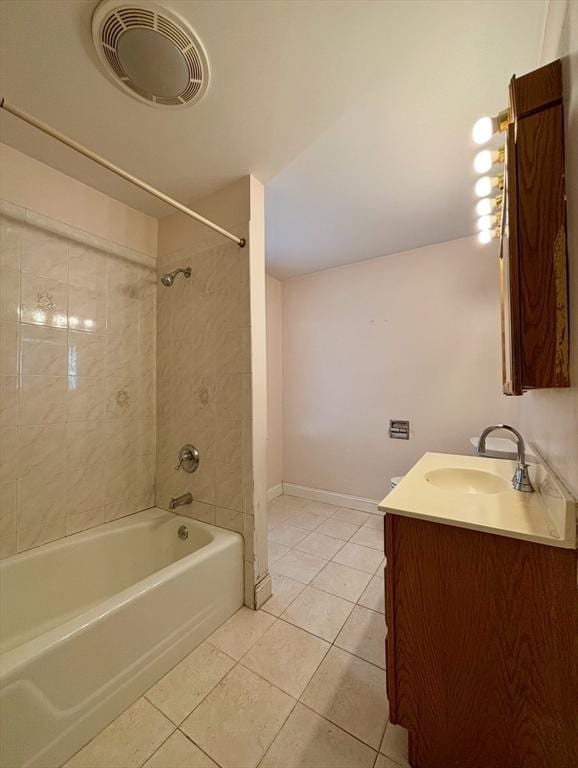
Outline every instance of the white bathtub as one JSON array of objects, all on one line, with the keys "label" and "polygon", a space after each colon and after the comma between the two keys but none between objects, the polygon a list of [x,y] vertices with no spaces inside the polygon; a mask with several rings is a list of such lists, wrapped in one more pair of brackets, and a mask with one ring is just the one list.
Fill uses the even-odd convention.
[{"label": "white bathtub", "polygon": [[[0,765],[4,768],[50,768],[64,762],[243,604],[243,547],[240,535],[157,509],[151,509],[6,559],[0,565],[1,646],[0,651]],[[188,540],[177,537],[180,525],[188,527]]]}]

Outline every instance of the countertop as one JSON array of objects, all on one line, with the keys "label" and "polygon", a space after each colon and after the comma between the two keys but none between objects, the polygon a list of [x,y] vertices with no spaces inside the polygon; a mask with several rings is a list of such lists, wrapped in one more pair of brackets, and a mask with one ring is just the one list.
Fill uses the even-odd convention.
[{"label": "countertop", "polygon": [[[381,511],[425,520],[563,548],[576,548],[576,506],[574,500],[534,447],[537,462],[530,464],[530,476],[536,490],[533,494],[512,490],[511,481],[517,462],[505,459],[437,453],[426,453],[403,478],[397,487],[388,494],[378,506]],[[493,493],[467,493],[463,491],[439,487],[425,477],[433,470],[452,468],[488,472],[507,481],[503,490]]]}]

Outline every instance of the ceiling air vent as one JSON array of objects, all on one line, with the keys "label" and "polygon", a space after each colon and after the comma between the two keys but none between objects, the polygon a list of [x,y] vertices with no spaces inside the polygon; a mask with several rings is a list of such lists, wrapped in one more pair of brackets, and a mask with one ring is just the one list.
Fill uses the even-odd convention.
[{"label": "ceiling air vent", "polygon": [[198,102],[207,90],[209,79],[209,69],[207,57],[202,44],[191,27],[171,10],[152,2],[123,3],[116,0],[105,0],[97,6],[92,19],[92,34],[97,53],[107,72],[115,82],[137,99],[158,105],[178,107]]}]

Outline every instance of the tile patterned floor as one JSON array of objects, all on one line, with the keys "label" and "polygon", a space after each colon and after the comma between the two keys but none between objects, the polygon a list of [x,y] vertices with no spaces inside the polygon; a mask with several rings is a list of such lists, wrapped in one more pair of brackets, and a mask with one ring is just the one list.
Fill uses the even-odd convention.
[{"label": "tile patterned floor", "polygon": [[242,608],[67,763],[68,768],[258,768],[408,768],[406,731],[387,723],[388,704],[385,695],[383,560],[382,552],[383,520],[380,516],[283,495],[269,506],[270,565],[275,595],[257,612]]}]

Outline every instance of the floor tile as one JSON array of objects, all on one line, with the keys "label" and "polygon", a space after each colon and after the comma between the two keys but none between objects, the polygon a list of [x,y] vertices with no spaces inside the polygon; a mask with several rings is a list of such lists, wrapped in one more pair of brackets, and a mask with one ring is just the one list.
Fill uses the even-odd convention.
[{"label": "floor tile", "polygon": [[398,764],[381,754],[380,753],[377,757],[374,768],[400,768],[399,764]]},{"label": "floor tile", "polygon": [[267,510],[267,518],[268,526],[270,530],[274,527],[287,524],[286,523],[287,514],[282,507],[273,508],[272,509],[270,505]]},{"label": "floor tile", "polygon": [[326,564],[327,561],[317,556],[308,554],[294,549],[272,564],[271,570],[275,573],[287,576],[303,583],[308,584]]},{"label": "floor tile", "polygon": [[306,537],[307,533],[301,528],[285,524],[279,524],[272,527],[268,535],[269,540],[289,547],[293,547]]},{"label": "floor tile", "polygon": [[325,567],[315,578],[311,583],[311,586],[341,597],[352,602],[356,602],[360,597],[372,578],[370,575],[365,573],[334,562],[330,562]]},{"label": "floor tile", "polygon": [[301,511],[309,504],[309,500],[302,497],[290,495],[291,494],[284,494],[276,500],[280,503],[285,512],[292,512]]},{"label": "floor tile", "polygon": [[364,744],[302,705],[298,704],[293,711],[261,763],[259,768],[372,768],[376,753]]},{"label": "floor tile", "polygon": [[303,509],[327,519],[328,518],[333,516],[337,509],[335,505],[328,504],[323,502],[307,499],[302,499],[303,505]]},{"label": "floor tile", "polygon": [[158,750],[144,765],[143,768],[219,768],[216,764],[181,732],[177,730]]},{"label": "floor tile", "polygon": [[300,696],[317,669],[330,647],[329,643],[284,621],[280,620],[274,624],[242,659],[240,663],[295,698]]},{"label": "floor tile", "polygon": [[267,613],[243,607],[209,637],[208,642],[238,661],[275,621],[274,617]]},{"label": "floor tile", "polygon": [[385,668],[385,627],[384,616],[361,606],[357,605],[352,612],[335,641],[337,646],[380,667]]},{"label": "floor tile", "polygon": [[383,554],[384,548],[384,544],[383,531],[368,526],[364,526],[357,531],[357,533],[349,540],[353,543],[363,545],[377,550]]},{"label": "floor tile", "polygon": [[318,528],[321,524],[325,522],[327,518],[323,515],[312,512],[305,509],[301,509],[287,514],[286,521],[290,525],[302,528],[309,531],[312,531]]},{"label": "floor tile", "polygon": [[361,570],[367,573],[373,574],[383,559],[382,555],[379,551],[349,542],[334,556],[333,561]]},{"label": "floor tile", "polygon": [[333,595],[308,587],[296,599],[286,610],[282,615],[283,619],[330,642],[334,640],[354,607],[351,603]]},{"label": "floor tile", "polygon": [[[279,543],[269,539],[268,544],[268,556],[269,564],[272,564],[291,551],[291,547]],[[304,532],[305,536],[307,534]]]},{"label": "floor tile", "polygon": [[384,579],[384,571],[386,564],[386,558],[383,558],[380,562],[376,569],[374,574],[377,578]]},{"label": "floor tile", "polygon": [[342,541],[347,541],[358,531],[359,526],[337,519],[333,517],[323,523],[317,530],[318,533],[338,539]]},{"label": "floor tile", "polygon": [[275,513],[280,511],[284,511],[284,507],[285,503],[284,501],[285,497],[282,495],[278,496],[267,504],[267,509],[268,513]]},{"label": "floor tile", "polygon": [[359,604],[372,610],[385,614],[385,597],[384,580],[374,576],[361,596],[358,600]]},{"label": "floor tile", "polygon": [[182,730],[223,768],[255,768],[274,739],[295,704],[295,700],[245,668],[237,665],[194,711],[181,726]]},{"label": "floor tile", "polygon": [[175,667],[147,692],[146,697],[152,703],[175,724],[179,725],[230,670],[236,664],[231,658],[206,642],[198,647]]},{"label": "floor tile", "polygon": [[408,760],[408,731],[400,726],[388,722],[380,749],[381,754],[382,753],[403,768],[410,768]]},{"label": "floor tile", "polygon": [[316,531],[307,536],[295,546],[296,549],[329,560],[339,551],[343,545],[342,541],[324,535]]},{"label": "floor tile", "polygon": [[65,764],[66,768],[138,768],[146,759],[152,755],[174,730],[175,726],[145,699],[141,698],[108,726]]},{"label": "floor tile", "polygon": [[385,689],[385,672],[345,651],[332,647],[307,687],[302,697],[302,702],[323,716],[377,750],[381,743],[389,712]]},{"label": "floor tile", "polygon": [[338,508],[335,512],[333,516],[334,519],[350,523],[358,526],[363,525],[370,519],[370,514],[360,511],[348,508]]},{"label": "floor tile", "polygon": [[271,573],[273,594],[271,598],[267,600],[261,609],[275,616],[279,616],[303,590],[305,586],[304,584],[281,574]]},{"label": "floor tile", "polygon": [[384,528],[384,523],[385,517],[383,513],[378,513],[367,516],[370,517],[365,524],[365,527],[375,528],[383,532]]}]

